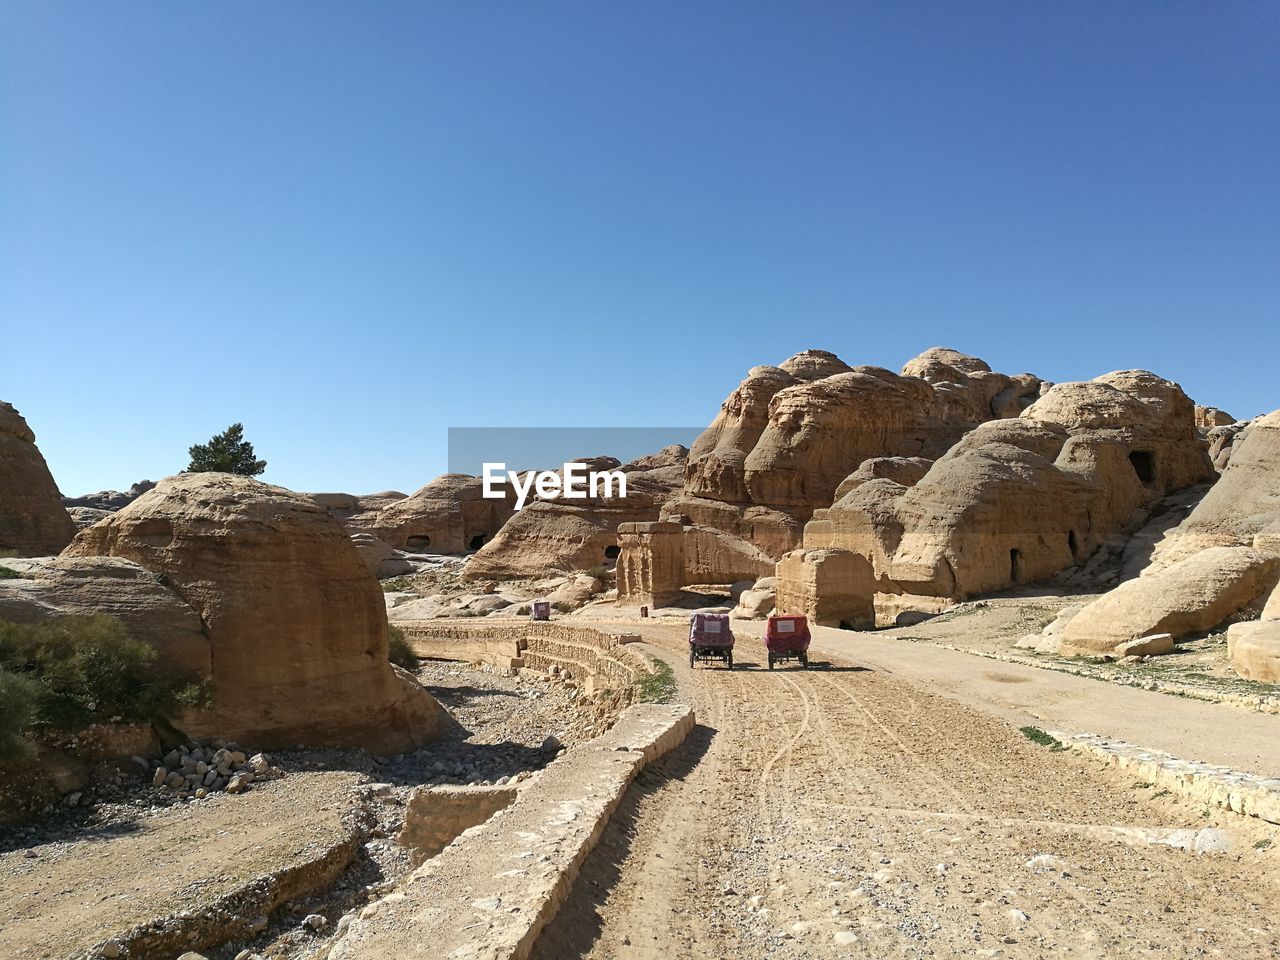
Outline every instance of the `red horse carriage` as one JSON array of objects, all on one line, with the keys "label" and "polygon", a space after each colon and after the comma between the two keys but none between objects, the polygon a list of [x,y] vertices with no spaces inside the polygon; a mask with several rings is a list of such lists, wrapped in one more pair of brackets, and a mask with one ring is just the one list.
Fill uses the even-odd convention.
[{"label": "red horse carriage", "polygon": [[730,628],[730,620],[728,614],[694,613],[690,619],[689,648],[689,660],[691,669],[698,660],[719,660],[724,662],[730,670],[733,666],[733,655],[734,637]]},{"label": "red horse carriage", "polygon": [[809,664],[808,657],[811,636],[806,617],[793,615],[772,615],[768,619],[765,635],[765,640],[768,656],[768,666],[771,671],[777,661],[798,660],[803,668],[807,668]]}]

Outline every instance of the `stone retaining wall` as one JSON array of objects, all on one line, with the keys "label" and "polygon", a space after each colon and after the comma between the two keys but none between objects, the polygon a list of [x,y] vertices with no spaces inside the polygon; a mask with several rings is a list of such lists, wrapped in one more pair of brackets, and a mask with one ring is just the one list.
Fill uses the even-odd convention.
[{"label": "stone retaining wall", "polygon": [[1070,749],[1101,760],[1108,765],[1130,772],[1144,781],[1163,787],[1199,802],[1249,816],[1257,817],[1273,824],[1280,824],[1280,779],[1268,778],[1202,762],[1181,760],[1163,752],[1141,748],[1125,742],[1085,733],[1073,735],[1047,731]]},{"label": "stone retaining wall", "polygon": [[493,960],[526,960],[537,938],[564,902],[583,864],[633,779],[645,765],[679,745],[694,727],[694,713],[686,706],[639,704],[628,709],[607,733],[562,755],[520,791],[515,802],[465,833],[405,879],[397,890],[368,906],[311,960],[375,960],[448,957]]},{"label": "stone retaining wall", "polygon": [[503,667],[527,667],[545,672],[552,666],[571,666],[596,678],[597,682],[615,688],[628,687],[653,670],[647,657],[626,647],[630,635],[610,633],[593,628],[554,622],[513,621],[479,624],[442,620],[410,620],[396,622],[416,652],[423,656],[465,660],[479,659]]}]

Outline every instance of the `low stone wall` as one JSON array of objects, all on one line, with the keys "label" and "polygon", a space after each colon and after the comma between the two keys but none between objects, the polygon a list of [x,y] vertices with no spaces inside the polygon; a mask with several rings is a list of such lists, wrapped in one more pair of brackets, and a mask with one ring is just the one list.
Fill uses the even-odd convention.
[{"label": "low stone wall", "polygon": [[1163,752],[1144,749],[1125,742],[1088,734],[1071,735],[1048,731],[1068,748],[1092,757],[1198,802],[1261,819],[1274,824],[1280,824],[1280,779],[1263,777],[1208,763],[1181,760]]},{"label": "low stone wall", "polygon": [[415,866],[436,855],[467,830],[484,823],[495,813],[513,803],[519,794],[516,786],[462,786],[446,785],[437,787],[419,787],[412,792],[406,809],[404,823],[398,842],[408,850]]},{"label": "low stone wall", "polygon": [[447,957],[492,960],[526,960],[541,931],[553,919],[631,782],[645,765],[679,745],[694,727],[694,713],[686,706],[639,704],[628,709],[607,733],[562,755],[519,792],[515,802],[464,834],[412,873],[395,891],[365,908],[330,944],[312,956],[312,960],[374,960]]},{"label": "low stone wall", "polygon": [[479,660],[503,667],[525,667],[546,672],[551,666],[566,667],[595,677],[598,683],[615,688],[629,687],[652,670],[650,661],[640,653],[625,648],[632,635],[608,633],[594,628],[557,622],[501,621],[481,625],[444,620],[408,620],[397,623],[416,652],[421,656],[460,660]]}]

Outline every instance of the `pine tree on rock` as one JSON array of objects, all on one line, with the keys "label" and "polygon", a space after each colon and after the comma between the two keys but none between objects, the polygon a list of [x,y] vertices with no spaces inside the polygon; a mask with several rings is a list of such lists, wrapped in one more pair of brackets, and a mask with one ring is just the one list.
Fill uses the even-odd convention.
[{"label": "pine tree on rock", "polygon": [[257,476],[264,472],[267,466],[267,461],[255,459],[254,446],[243,439],[243,424],[235,423],[222,433],[215,436],[206,444],[197,444],[189,448],[190,463],[185,473],[220,472],[249,476]]}]

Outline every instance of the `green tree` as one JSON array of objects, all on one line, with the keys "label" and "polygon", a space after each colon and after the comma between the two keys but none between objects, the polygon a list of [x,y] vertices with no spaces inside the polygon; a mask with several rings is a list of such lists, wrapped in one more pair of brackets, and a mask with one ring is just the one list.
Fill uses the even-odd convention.
[{"label": "green tree", "polygon": [[254,446],[243,439],[243,425],[236,422],[222,433],[215,436],[206,444],[198,444],[189,448],[190,462],[186,472],[222,472],[248,476],[257,476],[264,472],[267,466],[267,461],[255,459]]}]

